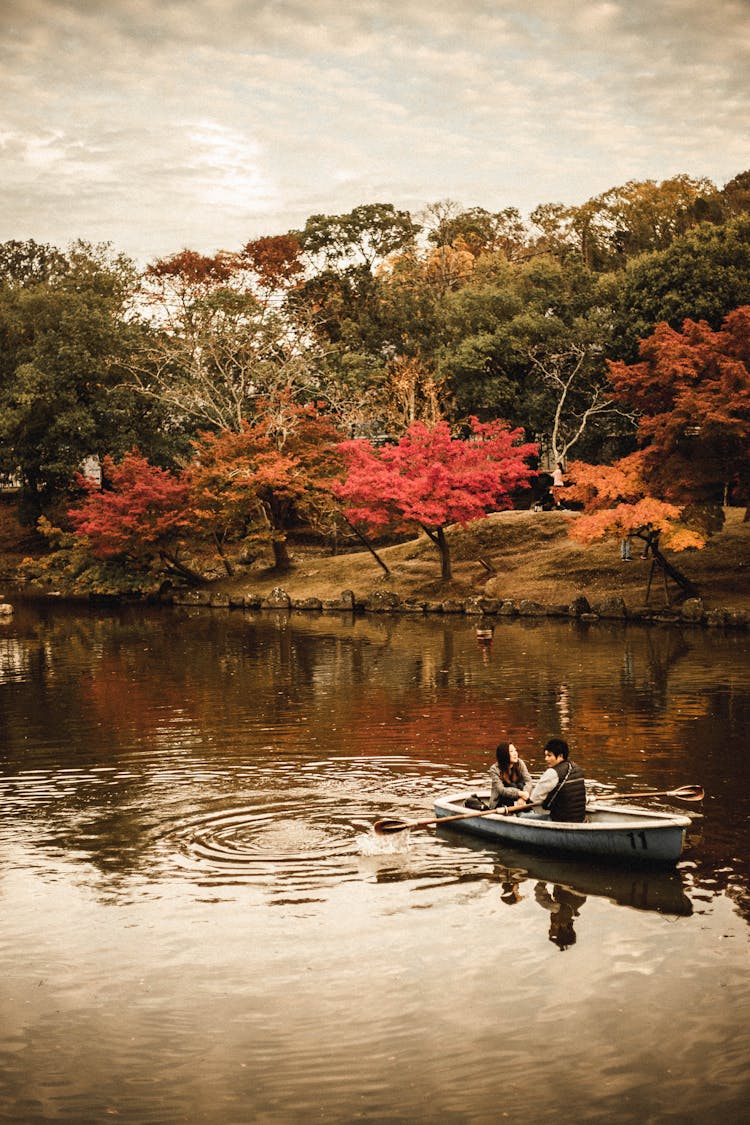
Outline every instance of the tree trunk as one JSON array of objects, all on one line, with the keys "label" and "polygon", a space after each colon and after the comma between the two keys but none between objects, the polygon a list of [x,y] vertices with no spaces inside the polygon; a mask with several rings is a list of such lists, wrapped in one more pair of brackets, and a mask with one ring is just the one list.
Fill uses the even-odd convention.
[{"label": "tree trunk", "polygon": [[203,585],[206,578],[191,568],[186,566],[179,561],[176,556],[172,556],[162,549],[159,556],[168,570],[173,573],[185,579],[192,585]]},{"label": "tree trunk", "polygon": [[289,555],[285,539],[278,539],[274,537],[271,542],[273,553],[275,570],[284,571],[291,569],[291,559]]},{"label": "tree trunk", "polygon": [[441,579],[448,582],[452,577],[452,570],[450,553],[450,549],[442,525],[434,530],[424,525],[420,525],[431,540],[439,549],[441,561]]},{"label": "tree trunk", "polygon": [[390,576],[390,571],[388,567],[378,554],[366,536],[345,516],[343,512],[340,512],[341,517],[348,525],[372,555],[380,566],[385,571],[386,576]]},{"label": "tree trunk", "polygon": [[224,550],[223,544],[218,534],[214,533],[213,535],[216,548],[218,554],[221,559],[227,574],[230,577],[234,577],[234,569],[230,561],[227,557]]},{"label": "tree trunk", "polygon": [[452,577],[452,572],[450,552],[449,546],[445,536],[443,527],[439,527],[437,531],[437,540],[441,558],[441,576],[444,581],[449,581]]},{"label": "tree trunk", "polygon": [[[659,533],[650,531],[636,533],[637,537],[643,539],[646,545],[644,553],[646,557],[650,554],[652,558],[652,566],[657,566],[665,577],[665,595],[669,603],[669,596],[666,587],[666,577],[670,578],[686,597],[698,597],[698,591],[689,578],[683,574],[667,560],[661,552],[659,546]],[[651,582],[649,579],[649,591]]]}]

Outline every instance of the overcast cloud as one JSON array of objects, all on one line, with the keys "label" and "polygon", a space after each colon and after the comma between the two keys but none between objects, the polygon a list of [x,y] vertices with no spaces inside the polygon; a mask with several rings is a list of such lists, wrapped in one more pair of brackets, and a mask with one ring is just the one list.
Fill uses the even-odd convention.
[{"label": "overcast cloud", "polygon": [[513,205],[525,213],[542,201],[577,203],[629,179],[664,179],[678,173],[708,177],[719,186],[750,165],[750,7],[746,0],[533,0],[350,0],[38,0],[0,0],[0,155],[3,177],[0,240],[33,238],[63,246],[76,237],[108,242],[143,261],[188,246],[205,252],[237,248],[251,238],[300,226],[312,212],[339,213],[366,202],[390,202],[415,213],[428,202],[447,198],[493,210]]}]

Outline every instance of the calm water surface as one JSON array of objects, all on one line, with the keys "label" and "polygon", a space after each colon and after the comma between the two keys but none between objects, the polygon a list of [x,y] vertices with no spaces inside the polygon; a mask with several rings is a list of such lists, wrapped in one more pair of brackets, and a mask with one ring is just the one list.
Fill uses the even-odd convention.
[{"label": "calm water surface", "polygon": [[[466,619],[279,615],[180,610],[81,611],[60,605],[21,606],[0,632],[0,1120],[16,1122],[393,1122],[588,1121],[633,1122],[747,1120],[750,1108],[749,833],[750,637],[740,634],[517,621],[499,623],[491,646],[481,646]],[[380,816],[430,817],[433,794],[452,787],[481,787],[498,738],[512,736],[534,771],[543,768],[540,747],[552,733],[567,736],[588,778],[622,790],[703,784],[706,802],[686,808],[694,818],[685,855],[672,873],[648,873],[560,862],[477,843],[444,829],[376,838],[370,826]]]}]

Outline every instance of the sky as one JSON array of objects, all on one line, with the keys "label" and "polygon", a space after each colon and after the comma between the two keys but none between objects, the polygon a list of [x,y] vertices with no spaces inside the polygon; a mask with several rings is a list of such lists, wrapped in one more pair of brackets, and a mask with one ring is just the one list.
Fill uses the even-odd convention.
[{"label": "sky", "polygon": [[514,205],[525,215],[545,201],[577,204],[629,180],[663,180],[680,173],[708,178],[719,187],[750,166],[750,0],[322,0],[0,0],[0,241],[31,238],[64,247],[77,238],[108,243],[143,263],[188,247],[204,253],[238,249],[250,239],[301,227],[312,213],[341,214],[363,203],[390,203],[417,216],[426,205],[445,199],[494,211]]}]

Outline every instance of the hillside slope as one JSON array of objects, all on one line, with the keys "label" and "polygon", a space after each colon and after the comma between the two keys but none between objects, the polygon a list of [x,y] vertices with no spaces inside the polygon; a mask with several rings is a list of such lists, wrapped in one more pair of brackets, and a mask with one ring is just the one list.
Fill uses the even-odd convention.
[{"label": "hillside slope", "polygon": [[[333,598],[348,588],[360,599],[376,591],[390,590],[402,596],[433,600],[480,595],[517,601],[526,598],[549,605],[566,604],[582,593],[592,602],[618,594],[630,606],[643,606],[652,562],[638,558],[640,541],[634,540],[633,561],[622,562],[617,540],[584,547],[569,538],[568,528],[576,513],[512,511],[492,515],[463,529],[457,526],[449,529],[454,575],[451,583],[441,583],[438,551],[425,536],[378,551],[392,573],[388,577],[366,550],[334,556],[308,550],[293,550],[294,567],[284,575],[260,565],[240,571],[235,578],[219,582],[216,588],[226,592],[266,595],[280,585],[292,598]],[[750,523],[743,523],[744,509],[727,509],[725,526],[702,551],[665,553],[668,560],[695,583],[707,607],[727,607],[750,610]],[[663,605],[666,599],[661,575],[655,574],[649,604]],[[670,596],[678,592],[670,583]]]}]

